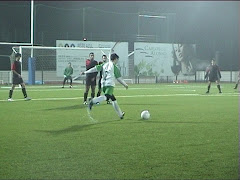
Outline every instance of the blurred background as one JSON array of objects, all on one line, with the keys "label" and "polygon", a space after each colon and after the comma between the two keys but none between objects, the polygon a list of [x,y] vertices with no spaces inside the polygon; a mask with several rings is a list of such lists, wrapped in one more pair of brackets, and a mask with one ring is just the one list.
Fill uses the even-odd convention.
[{"label": "blurred background", "polygon": [[[222,70],[231,71],[235,71],[239,70],[239,16],[239,9],[240,5],[238,1],[36,1],[34,4],[34,44],[45,46],[56,46],[56,40],[82,40],[86,37],[88,41],[111,41],[115,42],[120,41],[128,42],[128,47],[129,53],[134,51],[134,42],[141,42],[181,44],[196,44],[196,58],[206,60],[210,60],[218,53],[220,53],[218,63]],[[30,25],[31,1],[0,1],[0,42],[30,42]],[[8,46],[1,46],[0,52],[1,56],[0,63],[1,69],[6,69],[10,66],[3,63],[11,53]],[[146,16],[163,16],[167,18],[149,18]]]}]

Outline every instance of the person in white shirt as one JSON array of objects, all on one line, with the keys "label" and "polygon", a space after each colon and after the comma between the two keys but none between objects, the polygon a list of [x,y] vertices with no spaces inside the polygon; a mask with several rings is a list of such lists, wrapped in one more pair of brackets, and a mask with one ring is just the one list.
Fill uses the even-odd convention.
[{"label": "person in white shirt", "polygon": [[115,85],[115,77],[119,83],[123,85],[127,90],[128,88],[128,86],[122,78],[121,75],[120,71],[116,65],[119,59],[119,57],[116,53],[112,53],[114,54],[111,54],[110,61],[106,63],[100,65],[96,65],[96,66],[82,73],[85,74],[102,71],[101,84],[102,90],[103,88],[104,95],[97,97],[91,99],[88,104],[89,109],[91,110],[93,105],[99,102],[99,103],[103,101],[107,101],[111,99],[112,103],[112,105],[114,109],[120,118],[121,119],[123,119],[125,114],[125,112],[122,112],[113,93]]}]

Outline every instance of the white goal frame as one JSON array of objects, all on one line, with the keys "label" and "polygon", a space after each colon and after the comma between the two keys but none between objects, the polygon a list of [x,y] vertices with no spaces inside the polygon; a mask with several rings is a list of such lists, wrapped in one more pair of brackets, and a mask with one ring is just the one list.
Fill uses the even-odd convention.
[{"label": "white goal frame", "polygon": [[[92,52],[96,55],[94,56],[98,55],[97,61],[102,61],[102,59],[100,59],[100,54],[101,56],[104,54],[108,56],[108,59],[110,59],[111,51],[112,53],[112,48],[90,48],[70,47],[59,47],[39,46],[16,46],[12,47],[12,49],[15,53],[18,52],[22,54],[22,56],[20,60],[22,62],[24,61],[26,65],[27,58],[31,57],[35,57],[37,62],[39,56],[38,52],[40,53],[40,51],[35,51],[33,50],[50,50],[49,54],[51,54],[50,52],[54,52],[55,55],[55,51],[56,51],[56,72],[52,77],[53,70],[50,75],[50,73],[46,71],[43,75],[38,71],[36,69],[36,80],[39,79],[43,82],[43,79],[47,79],[44,81],[50,83],[51,81],[55,83],[58,82],[56,81],[61,82],[63,79],[63,74],[62,70],[57,67],[59,67],[58,65],[59,61],[58,60],[59,54],[71,54],[71,52],[76,52],[75,57],[78,52],[80,51],[77,50],[85,50],[86,54],[82,53],[87,57],[89,56],[89,52]],[[81,61],[73,62],[72,65],[77,64],[75,63],[81,62],[81,68],[75,68],[74,74],[73,77],[74,78],[79,75],[78,71],[83,68],[83,63],[84,65],[84,71],[85,69],[85,59],[86,61],[85,57],[83,62],[81,58]],[[26,70],[23,71],[23,76],[24,80],[28,80],[26,72]],[[67,66],[67,62],[60,62],[61,64],[59,65],[64,66],[62,65]],[[76,83],[82,82],[76,79]],[[40,76],[44,76],[46,77],[44,78],[40,78]],[[27,51],[23,51],[27,49],[29,49]],[[22,71],[24,67],[22,65]],[[61,73],[61,78],[60,75],[60,71]],[[56,50],[54,51],[50,51],[52,50]],[[30,56],[30,52],[31,50],[31,54]],[[56,78],[55,79],[55,80],[52,79]],[[82,78],[81,78],[79,79],[84,79]],[[47,51],[46,52],[48,55]]]}]

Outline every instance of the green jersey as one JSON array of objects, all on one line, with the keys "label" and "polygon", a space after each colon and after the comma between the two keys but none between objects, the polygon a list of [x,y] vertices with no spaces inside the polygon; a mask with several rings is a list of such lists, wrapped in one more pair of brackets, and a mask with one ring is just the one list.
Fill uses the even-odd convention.
[{"label": "green jersey", "polygon": [[119,70],[117,66],[110,61],[109,62],[99,65],[96,66],[97,70],[100,71],[102,70],[102,74],[101,83],[102,87],[111,86],[115,87],[115,78],[120,78],[121,76],[120,70]]},{"label": "green jersey", "polygon": [[71,67],[66,67],[64,73],[65,76],[68,77],[72,75],[73,73],[73,68]]}]

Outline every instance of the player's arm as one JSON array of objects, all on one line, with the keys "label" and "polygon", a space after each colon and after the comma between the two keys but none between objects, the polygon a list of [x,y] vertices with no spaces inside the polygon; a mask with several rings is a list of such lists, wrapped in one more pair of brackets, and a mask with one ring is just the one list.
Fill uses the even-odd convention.
[{"label": "player's arm", "polygon": [[86,74],[98,72],[102,70],[102,65],[97,65],[92,68],[82,73],[82,74]]},{"label": "player's arm", "polygon": [[121,74],[119,69],[114,65],[114,75],[118,82],[123,85],[127,90],[128,88],[128,86],[124,80],[122,79]]},{"label": "player's arm", "polygon": [[16,72],[16,67],[15,63],[13,63],[11,68],[12,72],[20,77],[22,76]]},{"label": "player's arm", "polygon": [[126,89],[128,89],[128,85],[126,83],[122,78],[123,77],[118,77],[120,78],[116,78],[119,83],[123,85]]},{"label": "player's arm", "polygon": [[15,70],[12,70],[12,72],[20,77],[21,77],[20,73],[19,75]]},{"label": "player's arm", "polygon": [[204,79],[207,79],[208,75],[208,72],[206,72]]},{"label": "player's arm", "polygon": [[219,67],[218,68],[218,73],[220,80],[221,78],[221,73]]},{"label": "player's arm", "polygon": [[73,68],[71,68],[70,75],[70,77],[73,73]]},{"label": "player's arm", "polygon": [[209,69],[207,67],[206,73],[204,79],[207,79],[209,73]]}]

